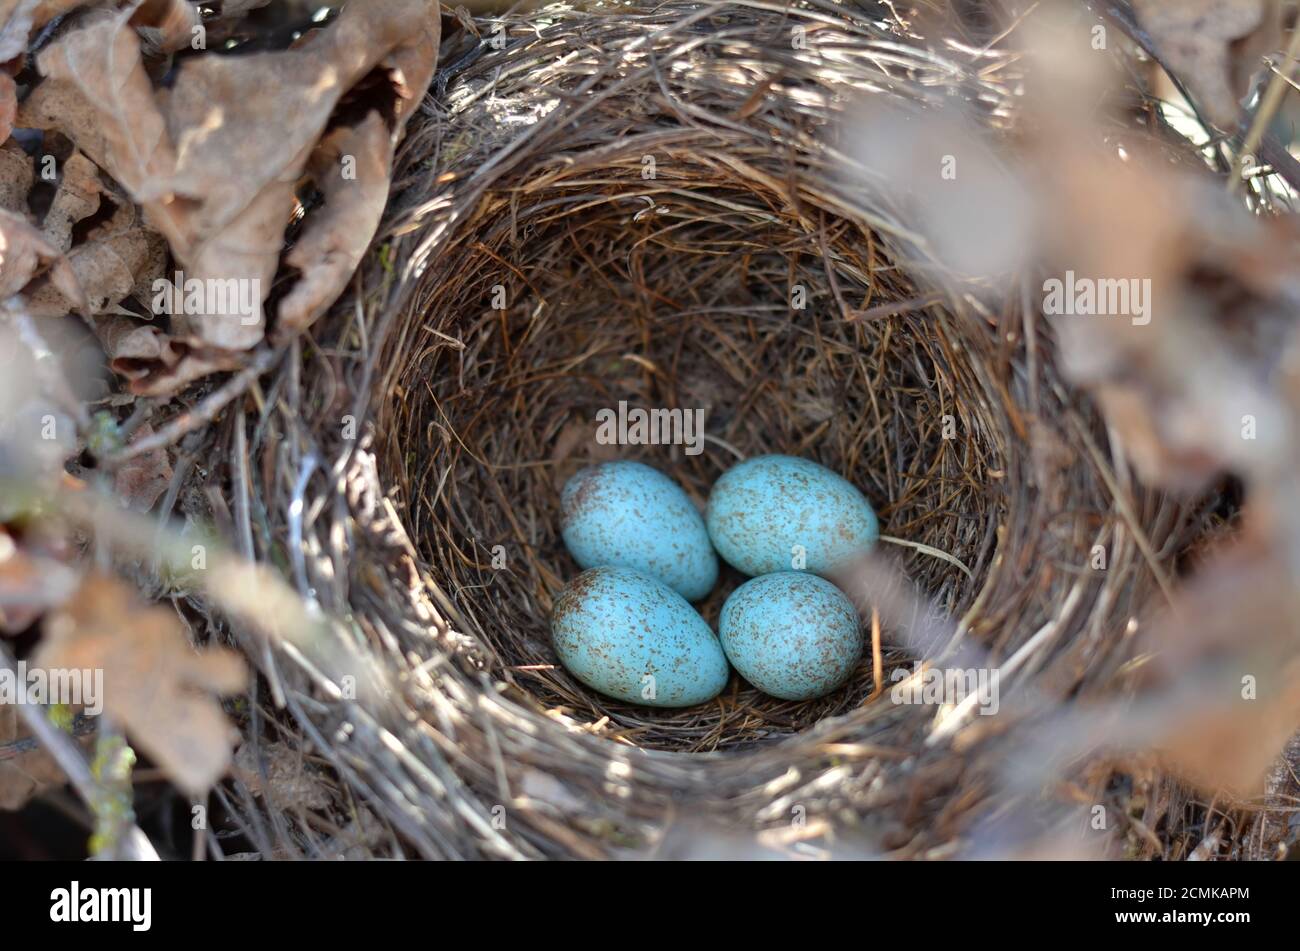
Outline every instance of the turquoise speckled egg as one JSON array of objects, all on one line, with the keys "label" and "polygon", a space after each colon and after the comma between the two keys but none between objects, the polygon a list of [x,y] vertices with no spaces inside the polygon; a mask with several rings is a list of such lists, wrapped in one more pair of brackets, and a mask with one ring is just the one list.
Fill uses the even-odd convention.
[{"label": "turquoise speckled egg", "polygon": [[658,707],[688,707],[711,699],[720,693],[729,678],[729,668],[719,641],[707,623],[684,598],[667,585],[643,573],[620,567],[599,567],[583,572],[562,591],[553,607],[551,622],[553,644],[562,665],[583,683],[602,694],[632,703]]},{"label": "turquoise speckled egg", "polygon": [[568,549],[582,568],[611,566],[635,569],[663,581],[690,601],[705,598],[718,579],[718,562],[701,515],[680,486],[658,470],[638,462],[617,461],[584,468],[567,481],[561,496],[561,534]]},{"label": "turquoise speckled egg", "polygon": [[830,470],[805,459],[769,454],[743,461],[722,474],[710,493],[706,518],[708,533],[720,557],[742,572],[754,576],[783,571],[804,570],[824,576],[842,563],[870,549],[879,537],[878,520],[868,501],[856,487]]},{"label": "turquoise speckled egg", "polygon": [[824,696],[846,683],[862,655],[863,643],[857,612],[847,597],[829,581],[804,572],[778,572],[751,579],[735,591],[724,604],[719,623],[720,638],[727,657],[742,677],[763,692],[785,700],[805,700]]}]

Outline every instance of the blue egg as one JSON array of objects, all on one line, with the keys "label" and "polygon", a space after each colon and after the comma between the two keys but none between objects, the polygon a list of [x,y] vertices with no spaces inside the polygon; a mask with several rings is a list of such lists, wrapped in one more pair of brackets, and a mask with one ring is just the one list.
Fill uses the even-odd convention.
[{"label": "blue egg", "polygon": [[561,496],[561,534],[568,549],[581,568],[608,566],[631,568],[657,578],[691,601],[706,597],[717,581],[719,566],[702,517],[682,488],[667,476],[652,467],[633,461],[615,461],[584,468],[567,481]]},{"label": "blue egg", "polygon": [[716,697],[728,682],[729,668],[719,641],[701,615],[674,589],[647,575],[627,568],[599,567],[583,572],[562,591],[553,607],[551,622],[553,646],[563,666],[584,684],[605,695],[634,704],[669,708],[693,706]]},{"label": "blue egg", "polygon": [[724,473],[715,484],[710,495],[706,518],[708,534],[720,557],[743,573],[754,576],[783,571],[804,570],[823,576],[874,545],[879,535],[878,520],[870,504],[856,487],[829,469],[802,458],[768,454],[741,462]]},{"label": "blue egg", "polygon": [[847,682],[863,653],[863,639],[855,607],[839,589],[821,577],[801,572],[778,572],[751,579],[735,591],[724,604],[719,623],[720,639],[727,658],[743,678],[765,693],[785,700],[805,700],[824,696]]}]

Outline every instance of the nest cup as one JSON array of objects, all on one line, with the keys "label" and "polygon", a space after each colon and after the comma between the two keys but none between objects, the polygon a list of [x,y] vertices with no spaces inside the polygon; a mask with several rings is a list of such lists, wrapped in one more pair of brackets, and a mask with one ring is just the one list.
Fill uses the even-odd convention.
[{"label": "nest cup", "polygon": [[[386,226],[349,302],[324,325],[315,356],[329,366],[301,399],[305,438],[350,460],[339,483],[307,482],[308,535],[350,539],[344,570],[305,569],[330,608],[353,615],[370,649],[405,674],[406,690],[381,713],[406,752],[398,758],[376,739],[372,756],[342,756],[325,730],[316,738],[407,849],[434,856],[605,856],[655,846],[683,814],[741,831],[789,829],[793,810],[821,830],[857,828],[871,853],[940,855],[987,803],[998,745],[1015,743],[1014,732],[951,746],[927,744],[935,709],[890,702],[891,670],[917,659],[885,621],[880,694],[870,647],[850,682],[828,697],[796,704],[766,696],[734,677],[718,700],[682,711],[630,706],[593,693],[556,663],[547,620],[556,593],[579,572],[560,539],[560,487],[580,466],[611,458],[643,460],[673,477],[702,505],[715,478],[742,457],[779,452],[815,460],[860,486],[880,515],[887,555],[956,636],[1002,662],[1053,624],[1052,637],[1016,675],[1052,698],[1094,690],[1124,662],[1123,625],[1154,590],[1163,561],[1140,558],[1130,527],[1161,553],[1175,550],[1182,519],[1168,501],[1138,489],[1117,503],[1103,427],[1057,376],[1046,327],[1027,343],[1020,310],[981,304],[907,239],[906,208],[848,183],[829,143],[854,96],[920,104],[961,95],[995,132],[1009,93],[965,63],[909,43],[887,24],[837,5],[668,4],[587,12],[554,8],[474,22],[484,41],[462,32],[443,45],[444,68],[402,147]],[[705,410],[703,446],[601,444],[596,412],[628,408]],[[357,452],[338,439],[338,417],[350,408],[367,423]],[[723,599],[743,579],[730,570],[700,610],[714,626]],[[362,722],[346,710],[302,714],[314,723]],[[1096,544],[1109,545],[1108,571],[1085,573]]]}]

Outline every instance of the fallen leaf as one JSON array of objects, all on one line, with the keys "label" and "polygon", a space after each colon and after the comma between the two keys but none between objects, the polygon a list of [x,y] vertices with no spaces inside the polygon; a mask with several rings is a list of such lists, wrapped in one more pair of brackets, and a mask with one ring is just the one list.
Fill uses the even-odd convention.
[{"label": "fallen leaf", "polygon": [[[107,0],[0,0],[0,63],[24,54],[33,35],[53,20],[83,7],[103,5]],[[158,52],[173,52],[190,44],[192,27],[202,21],[198,9],[186,0],[137,0],[129,5],[130,21]]]},{"label": "fallen leaf", "polygon": [[1263,517],[1251,514],[1239,540],[1213,553],[1182,588],[1170,610],[1153,624],[1143,643],[1153,658],[1141,669],[1144,701],[1137,709],[1165,726],[1157,744],[1174,770],[1208,791],[1224,790],[1239,798],[1257,795],[1286,744],[1300,726],[1300,602],[1288,565],[1276,555],[1272,529]]},{"label": "fallen leaf", "polygon": [[[251,25],[245,22],[245,15],[252,10],[267,6],[272,0],[226,0],[221,6],[217,15],[204,21],[208,47],[215,49],[232,40],[239,42],[265,35],[265,28],[260,24]],[[276,7],[283,8],[283,0]]]},{"label": "fallen leaf", "polygon": [[272,0],[226,0],[221,5],[219,19],[227,19],[237,17],[241,17],[252,10],[267,6]]},{"label": "fallen leaf", "polygon": [[0,142],[6,141],[9,137],[13,127],[17,112],[16,86],[12,78],[6,73],[0,70]]},{"label": "fallen leaf", "polygon": [[195,37],[195,28],[201,25],[202,19],[197,7],[186,0],[143,0],[132,14],[128,22],[135,27],[145,41],[147,53],[169,54],[190,47]]},{"label": "fallen leaf", "polygon": [[39,231],[24,218],[11,212],[0,210],[0,299],[16,294],[24,288],[40,273],[48,270],[51,282],[74,306],[84,309],[86,302],[76,278],[65,256],[49,243]]},{"label": "fallen leaf", "polygon": [[[1284,407],[1265,382],[1276,377],[1278,357],[1285,352],[1300,258],[1295,237],[1277,232],[1279,225],[1234,204],[1223,188],[1203,176],[1168,169],[1136,140],[1128,145],[1131,162],[1111,156],[1063,151],[1043,165],[1057,211],[1072,226],[1060,229],[1045,222],[1037,244],[1059,282],[1068,270],[1086,278],[1139,275],[1146,312],[1107,320],[1088,320],[1061,314],[1046,317],[1060,336],[1063,368],[1072,382],[1092,391],[1145,481],[1181,492],[1195,492],[1224,470],[1244,475],[1276,471],[1288,454]],[[1206,272],[1222,277],[1219,297],[1212,296],[1202,282]],[[1242,439],[1243,420],[1260,420],[1258,439]]]},{"label": "fallen leaf", "polygon": [[237,356],[221,351],[197,349],[167,334],[154,325],[143,324],[133,317],[113,316],[95,321],[95,331],[109,359],[110,368],[129,381],[131,391],[138,395],[160,395],[174,392],[188,383],[214,372],[239,368],[240,362]]},{"label": "fallen leaf", "polygon": [[309,325],[338,297],[360,262],[378,226],[387,200],[392,148],[389,131],[379,113],[373,111],[358,127],[336,129],[314,154],[309,170],[325,197],[325,207],[309,218],[303,233],[285,260],[302,275],[280,305],[278,332],[291,337]]},{"label": "fallen leaf", "polygon": [[114,371],[130,379],[138,379],[147,373],[147,365],[155,362],[174,367],[184,356],[177,352],[174,343],[158,327],[141,323],[137,320],[124,316],[110,316],[94,322],[96,333],[111,363],[122,361],[121,365],[112,365]]},{"label": "fallen leaf", "polygon": [[[165,241],[154,232],[143,228],[135,228],[84,243],[67,255],[67,263],[83,296],[80,312],[92,316],[112,312],[116,305],[135,292],[145,278],[163,274],[166,258]],[[30,296],[29,309],[33,316],[45,318],[65,314],[76,307],[67,297],[60,286],[47,286],[36,290]]]},{"label": "fallen leaf", "polygon": [[66,602],[79,584],[79,574],[66,563],[68,553],[66,549],[57,551],[43,544],[31,544],[25,539],[21,543],[0,525],[0,634],[12,636],[24,632],[45,612]]},{"label": "fallen leaf", "polygon": [[78,152],[74,152],[63,164],[62,173],[54,198],[43,222],[42,229],[46,238],[58,251],[66,253],[72,247],[72,230],[74,225],[98,211],[104,189],[99,180],[97,168],[94,163]]},{"label": "fallen leaf", "polygon": [[24,54],[27,48],[29,35],[35,27],[37,8],[41,6],[41,0],[0,0],[0,62],[6,62]]},{"label": "fallen leaf", "polygon": [[220,647],[197,653],[189,644],[179,618],[172,609],[138,602],[129,587],[111,577],[89,576],[67,606],[46,618],[44,635],[32,663],[41,667],[103,670],[104,674],[104,711],[123,726],[132,742],[149,755],[178,787],[193,796],[206,792],[228,769],[237,734],[210,693],[234,693],[246,687],[246,670],[238,654]]},{"label": "fallen leaf", "polygon": [[34,181],[34,169],[32,160],[16,142],[10,141],[0,146],[0,210],[8,211],[25,218],[29,211],[27,199]]},{"label": "fallen leaf", "polygon": [[[253,281],[261,290],[254,315],[174,314],[172,332],[198,348],[244,351],[261,341],[266,328],[261,306],[279,264],[285,228],[296,206],[295,188],[337,107],[352,106],[378,100],[395,136],[431,79],[438,37],[438,5],[430,0],[384,0],[367,4],[348,4],[331,25],[309,34],[294,49],[241,56],[203,56],[182,61],[169,88],[153,90],[127,13],[93,19],[41,52],[37,66],[46,78],[23,103],[19,121],[34,128],[61,130],[144,206],[148,222],[165,236],[187,279]],[[343,221],[352,231],[360,220],[373,233],[370,192],[363,201],[349,201],[339,192],[329,221],[305,239],[335,251],[328,263],[316,266],[289,313],[294,321],[309,320],[329,286],[340,286],[357,237],[340,238]],[[363,159],[378,160],[368,137]]]},{"label": "fallen leaf", "polygon": [[[157,194],[153,184],[165,178],[176,164],[165,122],[154,101],[152,85],[142,60],[137,34],[127,26],[132,11],[99,16],[51,44],[38,57],[39,71],[47,78],[34,89],[20,109],[18,122],[22,127],[61,131],[74,141],[78,148],[112,175],[138,202]],[[155,223],[166,233],[167,214],[158,214]]]},{"label": "fallen leaf", "polygon": [[[379,65],[388,74],[377,81],[378,91],[353,89],[346,95],[336,111],[347,113],[357,98],[365,105],[377,98],[376,107],[358,125],[333,129],[321,142],[309,162],[308,171],[325,198],[325,207],[308,218],[303,233],[286,259],[302,276],[278,308],[280,334],[294,335],[314,322],[345,288],[377,230],[387,199],[394,151],[409,118],[428,88],[436,62],[441,29],[438,16],[424,17],[413,40],[398,47]],[[395,117],[391,128],[383,116],[389,112]]]},{"label": "fallen leaf", "polygon": [[55,19],[80,8],[104,3],[107,0],[39,0],[35,5],[34,26],[39,29]]},{"label": "fallen leaf", "polygon": [[1260,57],[1277,46],[1281,28],[1280,8],[1276,0],[1133,0],[1133,6],[1139,22],[1151,37],[1164,63],[1188,86],[1211,121],[1222,130],[1235,130],[1242,113],[1240,101],[1248,93],[1250,76],[1261,67]]}]

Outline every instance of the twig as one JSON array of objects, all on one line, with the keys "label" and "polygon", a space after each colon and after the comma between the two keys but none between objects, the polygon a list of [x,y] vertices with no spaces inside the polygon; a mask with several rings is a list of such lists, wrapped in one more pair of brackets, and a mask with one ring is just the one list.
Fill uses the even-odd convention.
[{"label": "twig", "polygon": [[863,310],[850,311],[845,318],[846,322],[878,320],[903,314],[921,311],[929,307],[944,303],[944,298],[938,294],[930,294],[899,301],[891,301],[876,305]]},{"label": "twig", "polygon": [[[0,762],[18,757],[42,749],[42,743],[34,737],[28,737],[5,744],[0,744]],[[70,735],[76,738],[89,735],[96,731],[97,725],[95,720],[83,714],[78,714],[74,719]]]},{"label": "twig", "polygon": [[255,354],[249,365],[204,399],[191,411],[180,414],[151,436],[133,443],[110,455],[104,460],[110,467],[117,466],[134,457],[173,445],[187,434],[212,422],[226,406],[244,393],[260,375],[268,370],[284,353],[284,349],[264,349]]},{"label": "twig", "polygon": [[863,703],[869,703],[879,697],[883,692],[883,669],[881,639],[881,623],[878,609],[873,606],[871,624],[871,639],[874,687],[870,695]]},{"label": "twig", "polygon": [[1234,162],[1233,175],[1229,178],[1228,188],[1230,193],[1234,193],[1244,179],[1242,173],[1247,156],[1253,156],[1264,136],[1269,124],[1281,105],[1289,86],[1288,76],[1300,51],[1300,24],[1292,32],[1291,41],[1285,54],[1282,68],[1275,71],[1256,111],[1251,125]]}]

